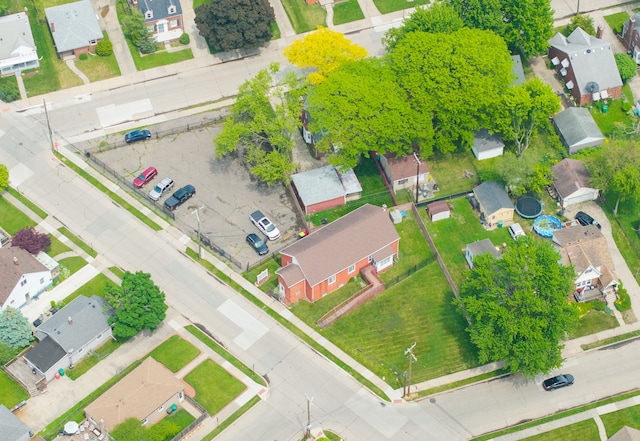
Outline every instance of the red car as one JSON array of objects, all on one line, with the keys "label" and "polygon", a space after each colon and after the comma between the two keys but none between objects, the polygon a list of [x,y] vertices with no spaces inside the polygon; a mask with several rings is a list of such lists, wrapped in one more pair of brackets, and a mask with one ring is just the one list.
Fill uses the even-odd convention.
[{"label": "red car", "polygon": [[133,183],[136,188],[141,188],[153,179],[158,174],[157,170],[153,167],[149,167],[141,173],[134,179]]}]

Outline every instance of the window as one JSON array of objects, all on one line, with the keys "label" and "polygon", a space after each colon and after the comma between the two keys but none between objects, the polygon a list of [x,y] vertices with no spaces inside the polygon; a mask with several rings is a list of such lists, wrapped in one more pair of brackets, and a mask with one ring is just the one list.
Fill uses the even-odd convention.
[{"label": "window", "polygon": [[27,284],[27,280],[25,279],[23,279],[20,284],[20,286],[23,286]]},{"label": "window", "polygon": [[350,274],[354,272],[355,272],[355,264],[348,266],[348,273]]},{"label": "window", "polygon": [[398,180],[398,185],[403,185],[408,183],[408,179],[401,179],[403,180]]},{"label": "window", "polygon": [[92,46],[97,44],[97,42],[94,38],[93,40],[91,40],[90,39],[89,44]]},{"label": "window", "polygon": [[145,16],[146,19],[150,19],[153,18],[153,12],[151,10],[147,10],[149,11],[146,11]]},{"label": "window", "polygon": [[170,28],[178,28],[179,26],[179,20],[175,19],[170,21]]},{"label": "window", "polygon": [[176,6],[174,5],[170,5],[168,9],[168,13],[171,14],[175,14],[176,12]]},{"label": "window", "polygon": [[369,263],[373,262],[373,260],[372,256],[370,256],[369,255],[368,260]]},{"label": "window", "polygon": [[330,285],[335,284],[336,280],[336,276],[334,275],[332,276],[330,276],[328,280],[328,284]]}]

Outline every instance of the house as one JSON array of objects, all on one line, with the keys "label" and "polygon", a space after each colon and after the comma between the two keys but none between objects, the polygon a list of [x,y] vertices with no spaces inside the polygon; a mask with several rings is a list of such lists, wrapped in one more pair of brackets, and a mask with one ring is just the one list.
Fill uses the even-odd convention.
[{"label": "house", "polygon": [[362,187],[352,169],[342,172],[337,168],[330,165],[292,175],[292,187],[295,195],[302,206],[306,214],[309,214],[343,205],[352,200],[356,200],[360,198],[362,191]]},{"label": "house", "polygon": [[0,17],[0,75],[3,76],[14,74],[25,69],[30,69],[39,67],[38,55],[31,30],[28,15],[25,11],[19,13]]},{"label": "house", "polygon": [[8,306],[18,309],[22,307],[37,297],[53,284],[53,277],[50,270],[34,256],[25,250],[19,247],[2,247],[0,250],[0,282],[0,310]]},{"label": "house", "polygon": [[53,7],[45,8],[45,14],[58,56],[62,59],[67,58],[77,58],[80,54],[94,52],[96,44],[102,40],[103,35],[99,25],[97,17],[89,0],[83,0],[78,2],[69,3]]},{"label": "house", "polygon": [[487,181],[474,188],[473,192],[474,196],[478,203],[481,220],[485,222],[489,228],[495,226],[501,227],[505,223],[511,222],[513,218],[514,206],[504,188],[500,183],[493,181]]},{"label": "house", "polygon": [[628,426],[624,426],[618,431],[610,438],[607,440],[612,441],[640,441],[640,430]]},{"label": "house", "polygon": [[437,201],[427,204],[427,210],[429,214],[432,221],[436,221],[449,218],[451,214],[449,205],[445,201],[439,200],[441,201]]},{"label": "house", "polygon": [[551,168],[554,178],[554,186],[558,195],[562,208],[565,208],[571,205],[583,202],[597,199],[600,190],[591,187],[589,182],[591,176],[583,162],[569,158],[565,158]]},{"label": "house", "polygon": [[636,25],[640,19],[640,13],[636,13],[635,15],[624,22],[621,37],[623,44],[636,63],[640,65],[640,51],[639,30]]},{"label": "house", "polygon": [[398,255],[400,238],[393,225],[386,209],[367,204],[341,218],[309,234],[281,251],[281,268],[277,270],[279,294],[290,303],[295,303],[304,298],[313,302],[338,289],[354,277],[364,268],[372,265],[378,273],[392,266]]},{"label": "house", "polygon": [[465,249],[465,259],[472,270],[474,266],[473,263],[474,258],[479,255],[483,254],[490,253],[494,258],[499,259],[503,256],[500,250],[494,246],[490,239],[485,239],[467,245]]},{"label": "house", "polygon": [[95,425],[102,424],[107,433],[129,418],[138,418],[143,425],[156,423],[167,415],[166,409],[183,401],[184,397],[184,384],[168,369],[160,363],[149,356],[142,363],[84,409],[88,419]]},{"label": "house", "polygon": [[580,107],[610,97],[616,99],[621,97],[622,82],[610,44],[601,39],[601,27],[596,37],[590,35],[578,27],[567,38],[559,33],[549,40],[550,47],[548,54],[549,59],[562,78],[567,88]]},{"label": "house", "polygon": [[144,17],[146,26],[152,30],[155,40],[159,43],[168,42],[174,40],[178,40],[184,32],[182,11],[180,1],[178,0],[132,0]]},{"label": "house", "polygon": [[589,110],[585,108],[577,107],[569,107],[552,118],[557,132],[562,142],[569,154],[573,154],[585,148],[600,146],[604,141],[604,136],[598,127]]},{"label": "house", "polygon": [[502,155],[504,150],[504,143],[498,135],[490,135],[486,129],[483,129],[474,133],[474,139],[472,149],[475,156],[478,160],[483,160],[496,157]]},{"label": "house", "polygon": [[520,55],[512,55],[512,71],[514,78],[513,85],[519,85],[525,83],[525,76]]},{"label": "house", "polygon": [[552,240],[560,253],[562,261],[565,266],[572,265],[576,272],[574,297],[579,301],[585,301],[600,298],[610,298],[613,302],[617,297],[617,279],[613,271],[613,261],[608,249],[607,243],[601,231],[595,226],[574,225],[569,227],[554,231]]},{"label": "house", "polygon": [[29,441],[32,435],[32,431],[17,417],[8,409],[3,405],[0,404],[0,440],[5,441]]},{"label": "house", "polygon": [[387,180],[389,183],[394,194],[401,189],[415,189],[417,181],[421,187],[428,184],[431,179],[426,162],[419,158],[417,154],[414,153],[409,155],[399,157],[393,154],[378,155],[378,160]]},{"label": "house", "polygon": [[108,322],[110,315],[105,300],[97,296],[88,297],[80,295],[37,327],[35,335],[40,342],[23,355],[26,363],[50,381],[60,369],[66,369],[76,364],[111,337],[112,329]]}]

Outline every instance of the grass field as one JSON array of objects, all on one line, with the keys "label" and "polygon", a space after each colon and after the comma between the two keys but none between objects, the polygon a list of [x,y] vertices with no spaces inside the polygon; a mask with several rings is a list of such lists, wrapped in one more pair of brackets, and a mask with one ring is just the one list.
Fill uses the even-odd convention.
[{"label": "grass field", "polygon": [[97,257],[97,252],[94,250],[80,238],[74,234],[65,227],[61,227],[57,230],[69,239],[73,243],[78,247],[85,251],[89,255],[94,258]]},{"label": "grass field", "polygon": [[184,380],[192,386],[193,386],[196,392],[195,400],[200,403],[212,416],[236,398],[245,388],[244,384],[231,375],[225,370],[210,359],[206,360],[185,376]]},{"label": "grass field", "polygon": [[0,227],[11,235],[22,229],[36,226],[35,222],[7,200],[7,199],[0,197]]},{"label": "grass field", "polygon": [[607,23],[616,34],[621,34],[624,22],[630,18],[628,12],[621,12],[609,15],[605,15],[604,18]]},{"label": "grass field", "polygon": [[104,274],[100,273],[93,278],[68,296],[62,301],[62,304],[65,305],[80,295],[88,297],[95,295],[102,297],[104,288],[109,280]]},{"label": "grass field", "polygon": [[333,24],[336,25],[342,24],[358,20],[364,19],[364,15],[357,1],[358,0],[345,0],[347,1],[336,2],[333,7],[334,15],[333,20]]},{"label": "grass field", "polygon": [[174,52],[164,52],[164,51],[146,55],[141,55],[128,39],[127,43],[137,70],[144,70],[180,62],[186,60],[192,59],[194,58],[192,50],[188,47],[182,50]]},{"label": "grass field", "polygon": [[62,259],[58,262],[61,267],[63,266],[69,270],[71,275],[76,272],[87,264],[86,260],[79,256],[73,256]]},{"label": "grass field", "polygon": [[6,187],[6,191],[14,197],[27,207],[43,220],[47,218],[48,214],[43,210],[19,192],[11,187]]},{"label": "grass field", "polygon": [[85,358],[75,365],[73,369],[67,369],[66,374],[70,379],[75,380],[91,369],[91,368],[97,364],[104,358],[117,349],[121,344],[111,338],[99,347],[90,355]]},{"label": "grass field", "polygon": [[167,367],[167,368],[173,372],[177,372],[199,355],[200,351],[190,343],[175,334],[153,350],[150,354],[150,356]]},{"label": "grass field", "polygon": [[600,441],[600,438],[597,425],[593,419],[583,421],[548,432],[537,435],[532,437],[524,438],[523,441],[562,441],[569,440],[592,441]]},{"label": "grass field", "polygon": [[67,252],[71,251],[71,248],[70,248],[54,236],[51,234],[48,235],[51,240],[51,244],[47,252],[50,256],[54,258],[58,255]]},{"label": "grass field", "polygon": [[[618,327],[618,323],[616,319],[612,314],[608,314],[602,311],[598,311],[593,309],[581,316],[579,321],[571,333],[571,338],[577,338],[617,327]],[[600,302],[588,302],[591,303],[602,303]]]},{"label": "grass field", "polygon": [[319,5],[319,4],[307,5],[304,0],[284,0],[282,4],[296,33],[300,34],[314,30],[319,26],[326,26],[326,10]]},{"label": "grass field", "polygon": [[640,406],[634,406],[600,416],[605,425],[607,436],[610,438],[624,426],[629,426],[640,430]]},{"label": "grass field", "polygon": [[416,7],[420,5],[426,5],[432,2],[429,0],[374,0],[374,2],[381,14],[385,14],[396,11],[411,8]]},{"label": "grass field", "polygon": [[[113,53],[108,56],[89,55],[86,60],[76,60],[75,63],[76,67],[84,73],[88,77],[91,82],[94,82],[118,76],[121,74],[117,59]],[[103,40],[108,41],[108,35],[103,30]]]},{"label": "grass field", "polygon": [[1,404],[10,409],[17,404],[24,400],[27,400],[29,397],[28,393],[17,383],[2,370],[0,370],[0,404]]}]

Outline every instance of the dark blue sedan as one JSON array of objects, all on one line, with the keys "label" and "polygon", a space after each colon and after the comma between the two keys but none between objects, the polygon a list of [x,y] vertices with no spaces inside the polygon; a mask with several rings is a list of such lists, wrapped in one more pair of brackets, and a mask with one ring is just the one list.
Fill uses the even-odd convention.
[{"label": "dark blue sedan", "polygon": [[261,256],[267,254],[269,251],[268,247],[264,241],[257,235],[253,233],[251,233],[246,236],[246,240],[249,245]]},{"label": "dark blue sedan", "polygon": [[131,143],[144,140],[151,138],[151,133],[149,130],[143,129],[145,130],[136,130],[126,134],[125,136],[125,140],[127,143]]}]

